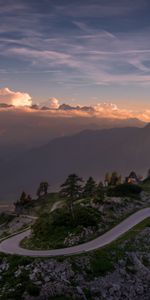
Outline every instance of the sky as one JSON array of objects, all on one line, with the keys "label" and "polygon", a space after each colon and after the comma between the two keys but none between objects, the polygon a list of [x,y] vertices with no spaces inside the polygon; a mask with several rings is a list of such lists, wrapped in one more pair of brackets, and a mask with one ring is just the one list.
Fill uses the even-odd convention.
[{"label": "sky", "polygon": [[125,110],[136,111],[135,115],[149,113],[143,119],[150,120],[150,21],[150,0],[41,0],[0,0],[0,102],[16,105],[29,105],[33,104],[46,105],[50,99],[50,108],[58,108],[59,104],[66,103],[72,106],[85,105],[105,108],[114,108],[119,107],[119,113]]}]

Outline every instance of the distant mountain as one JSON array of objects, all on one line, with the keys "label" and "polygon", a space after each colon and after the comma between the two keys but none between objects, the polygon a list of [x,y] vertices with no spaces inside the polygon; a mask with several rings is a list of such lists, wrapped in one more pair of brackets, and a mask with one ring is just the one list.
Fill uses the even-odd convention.
[{"label": "distant mountain", "polygon": [[139,128],[131,127],[100,130],[86,130],[75,135],[54,139],[46,145],[28,152],[24,155],[19,157],[10,163],[1,163],[0,170],[1,185],[0,192],[0,199],[14,200],[17,195],[24,189],[28,192],[34,192],[41,180],[48,180],[52,188],[59,186],[68,174],[75,172],[81,176],[86,177],[90,175],[94,176],[96,180],[101,180],[107,171],[117,171],[126,176],[131,170],[135,170],[138,173],[143,174],[150,166],[150,123],[145,128]]},{"label": "distant mountain", "polygon": [[[84,117],[76,116],[72,117],[49,115],[49,112],[45,113],[47,115],[36,113],[34,107],[34,111],[29,113],[18,111],[0,111],[0,159],[9,160],[32,148],[41,146],[47,143],[51,140],[55,138],[74,134],[87,129],[97,129],[119,127],[131,126],[135,126],[142,127],[145,123],[137,119],[129,119],[123,120],[104,118],[88,117]],[[88,108],[84,107],[85,111]]]},{"label": "distant mountain", "polygon": [[77,107],[71,106],[67,104],[63,103],[65,104],[61,104],[59,107],[59,110],[76,110],[79,108]]},{"label": "distant mountain", "polygon": [[91,106],[81,106],[83,107],[77,106],[71,106],[67,104],[63,103],[65,104],[63,104],[59,106],[59,110],[65,110],[63,111],[74,110],[86,112],[94,112],[95,111],[93,107]]}]

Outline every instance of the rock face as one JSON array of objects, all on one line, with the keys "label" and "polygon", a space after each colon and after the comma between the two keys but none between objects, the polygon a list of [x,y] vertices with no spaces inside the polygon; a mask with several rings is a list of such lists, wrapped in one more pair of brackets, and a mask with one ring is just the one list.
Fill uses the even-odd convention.
[{"label": "rock face", "polygon": [[[150,300],[150,227],[147,227],[140,232],[136,237],[122,242],[112,250],[111,255],[107,258],[113,261],[113,271],[109,270],[104,274],[92,273],[94,253],[69,258],[49,259],[35,259],[28,262],[20,260],[16,265],[12,274],[12,263],[14,266],[13,257],[11,262],[9,257],[2,256],[0,259],[0,280],[1,282],[0,299],[14,300],[18,299],[14,294],[19,288],[23,289],[25,282],[22,280],[28,280],[26,286],[19,299],[28,300],[43,300],[56,299],[56,297],[62,297],[59,299],[80,300],[87,300],[91,299],[96,300]],[[8,281],[9,279],[8,274],[13,275],[13,284],[11,285]],[[29,290],[27,286],[32,284],[35,287]],[[103,262],[100,256],[101,264],[107,264],[107,261]],[[114,255],[117,255],[117,260],[113,260]],[[97,260],[97,265],[99,264],[99,260]]]},{"label": "rock face", "polygon": [[[102,299],[100,300],[109,299],[114,300],[129,299],[134,300],[132,299],[140,300],[144,299],[149,300],[150,291],[150,287],[149,283],[150,279],[150,269],[144,266],[137,256],[133,253],[127,255],[125,259],[125,267],[122,266],[122,262],[118,262],[115,272],[109,274],[102,278],[96,278],[88,284],[93,298],[97,295],[101,295],[101,297],[95,299]],[[127,268],[130,259],[130,267],[132,266],[132,268]]]}]

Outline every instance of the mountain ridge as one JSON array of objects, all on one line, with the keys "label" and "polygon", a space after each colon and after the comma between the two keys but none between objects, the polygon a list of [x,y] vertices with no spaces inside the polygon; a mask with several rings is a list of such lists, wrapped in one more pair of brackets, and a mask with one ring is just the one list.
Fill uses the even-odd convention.
[{"label": "mountain ridge", "polygon": [[35,191],[40,181],[48,180],[52,188],[58,187],[70,173],[75,172],[86,178],[91,175],[97,180],[101,180],[104,176],[106,172],[110,172],[115,170],[125,176],[133,169],[139,173],[145,173],[149,167],[150,163],[149,155],[150,151],[150,123],[143,128],[131,127],[94,130],[85,130],[77,134],[54,139],[45,145],[31,150],[27,152],[23,155],[10,162],[1,165],[0,172],[2,187],[0,193],[0,199],[5,196],[8,196],[7,189],[9,192],[9,200],[11,195],[15,197],[24,189],[30,192]]}]

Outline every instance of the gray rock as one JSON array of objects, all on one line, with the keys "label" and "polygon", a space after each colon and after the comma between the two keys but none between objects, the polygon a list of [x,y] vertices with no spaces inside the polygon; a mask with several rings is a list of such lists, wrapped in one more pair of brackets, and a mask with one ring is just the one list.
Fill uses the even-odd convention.
[{"label": "gray rock", "polygon": [[81,287],[79,286],[76,287],[78,293],[80,297],[80,299],[87,300],[87,299]]},{"label": "gray rock", "polygon": [[51,281],[50,280],[50,279],[47,275],[45,278],[44,276],[44,281],[47,282]]}]

